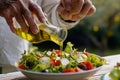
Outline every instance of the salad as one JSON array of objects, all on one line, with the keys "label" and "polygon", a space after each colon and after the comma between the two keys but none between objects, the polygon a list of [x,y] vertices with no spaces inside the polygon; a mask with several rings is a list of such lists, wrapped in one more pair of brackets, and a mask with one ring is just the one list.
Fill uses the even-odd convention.
[{"label": "salad", "polygon": [[27,53],[26,51],[23,53],[21,58],[20,59],[18,63],[18,68],[26,70],[41,72],[46,73],[65,73],[76,72],[80,72],[94,69],[103,65],[106,63],[105,59],[98,56],[94,54],[87,52],[86,50],[82,51],[83,52],[76,50],[78,49],[73,48],[73,44],[70,42],[68,42],[64,50],[62,51],[58,49],[54,49],[50,51],[48,51],[40,52],[38,48],[34,47],[30,48],[30,49]]},{"label": "salad", "polygon": [[120,62],[117,62],[116,65],[110,73],[109,75],[112,80],[120,80]]}]

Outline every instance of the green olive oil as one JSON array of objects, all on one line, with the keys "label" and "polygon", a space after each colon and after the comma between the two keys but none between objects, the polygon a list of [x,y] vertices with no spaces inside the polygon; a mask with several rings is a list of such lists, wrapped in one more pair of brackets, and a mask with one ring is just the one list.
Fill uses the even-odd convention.
[{"label": "green olive oil", "polygon": [[60,46],[60,50],[64,49],[63,48],[63,42],[64,40],[57,35],[57,34],[52,31],[51,31],[44,26],[45,25],[40,25],[39,28],[40,32],[39,30],[39,33],[35,34],[33,34],[29,29],[28,32],[23,32],[21,28],[16,28],[17,31],[16,34],[17,35],[28,41],[32,43],[37,43],[49,40],[54,42],[55,43]]}]

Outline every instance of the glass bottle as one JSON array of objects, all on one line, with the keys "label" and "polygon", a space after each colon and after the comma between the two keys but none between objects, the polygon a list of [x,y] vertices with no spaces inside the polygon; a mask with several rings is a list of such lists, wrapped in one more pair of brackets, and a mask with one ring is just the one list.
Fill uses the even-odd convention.
[{"label": "glass bottle", "polygon": [[38,22],[38,20],[35,21],[37,25],[39,28],[39,32],[37,34],[33,34],[30,29],[26,32],[23,32],[21,28],[18,23],[15,23],[16,27],[16,32],[17,30],[16,35],[17,35],[26,40],[32,43],[39,43],[44,41],[48,41],[48,40],[52,41],[61,47],[63,46],[63,41],[66,39],[67,35],[67,29],[62,27],[58,27],[53,25],[47,20],[43,23]]}]

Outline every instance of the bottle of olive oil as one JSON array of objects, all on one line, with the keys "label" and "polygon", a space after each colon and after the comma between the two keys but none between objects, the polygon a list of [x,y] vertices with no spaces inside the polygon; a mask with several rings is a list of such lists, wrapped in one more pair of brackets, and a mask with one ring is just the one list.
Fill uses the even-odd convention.
[{"label": "bottle of olive oil", "polygon": [[63,41],[66,39],[67,35],[67,30],[65,28],[61,28],[54,26],[50,24],[48,26],[47,22],[46,24],[43,24],[39,25],[39,33],[35,34],[32,33],[31,30],[28,30],[28,32],[23,32],[21,28],[20,27],[15,29],[17,30],[16,35],[17,35],[28,41],[32,43],[38,43],[49,40],[52,41],[58,45],[59,45],[61,50],[63,49]]}]

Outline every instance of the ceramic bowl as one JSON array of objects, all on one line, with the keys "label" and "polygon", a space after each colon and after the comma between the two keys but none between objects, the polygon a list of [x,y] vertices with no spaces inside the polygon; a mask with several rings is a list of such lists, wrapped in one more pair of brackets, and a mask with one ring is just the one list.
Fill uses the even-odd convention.
[{"label": "ceramic bowl", "polygon": [[32,80],[84,80],[90,77],[96,73],[96,72],[100,70],[102,66],[100,67],[98,67],[94,69],[86,71],[79,72],[65,73],[47,73],[37,72],[31,71],[20,69],[17,67],[17,62],[16,65],[17,69],[23,73],[26,77]]}]

